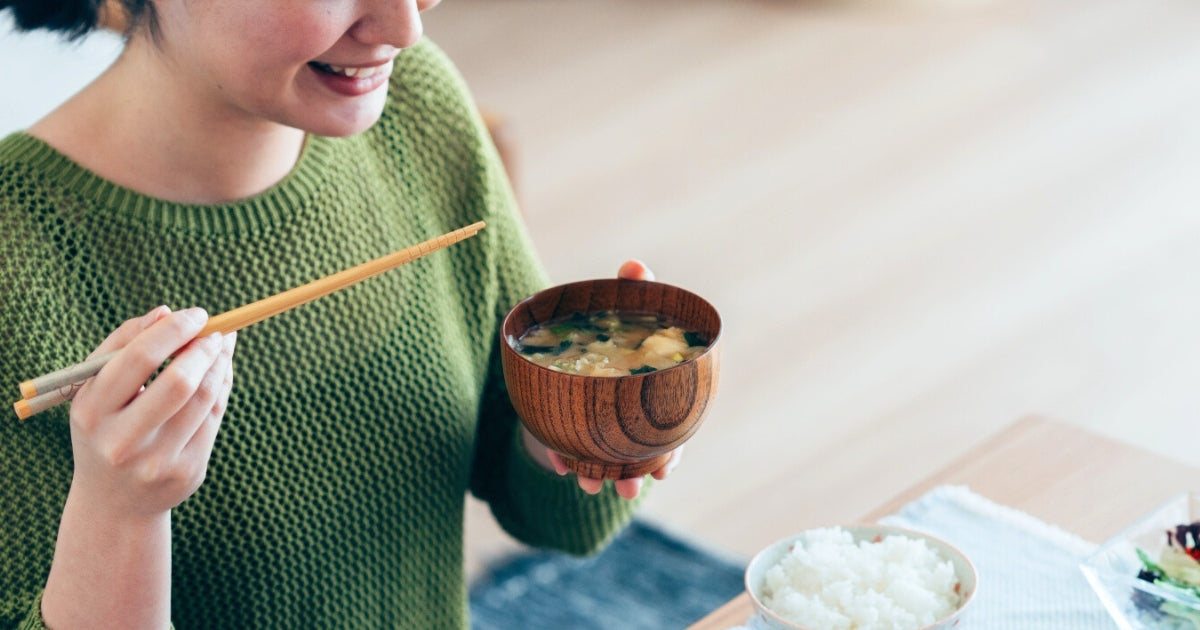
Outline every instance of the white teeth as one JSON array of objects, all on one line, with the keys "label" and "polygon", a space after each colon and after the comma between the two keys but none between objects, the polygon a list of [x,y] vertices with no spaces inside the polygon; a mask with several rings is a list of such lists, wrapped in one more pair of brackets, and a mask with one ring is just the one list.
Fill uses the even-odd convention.
[{"label": "white teeth", "polygon": [[323,66],[330,71],[337,74],[352,78],[367,78],[383,71],[384,66],[366,67],[345,67],[326,64]]}]

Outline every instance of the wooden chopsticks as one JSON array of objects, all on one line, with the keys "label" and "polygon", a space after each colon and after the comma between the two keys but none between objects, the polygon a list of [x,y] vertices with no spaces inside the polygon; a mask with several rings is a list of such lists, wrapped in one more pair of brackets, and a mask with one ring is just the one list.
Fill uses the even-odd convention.
[{"label": "wooden chopsticks", "polygon": [[[376,259],[212,317],[196,338],[215,333],[227,334],[263,320],[409,262],[473,236],[485,227],[485,222],[481,221]],[[20,383],[19,388],[23,398],[13,404],[17,416],[23,420],[72,398],[80,387],[116,355],[117,351],[101,355],[57,371]]]}]

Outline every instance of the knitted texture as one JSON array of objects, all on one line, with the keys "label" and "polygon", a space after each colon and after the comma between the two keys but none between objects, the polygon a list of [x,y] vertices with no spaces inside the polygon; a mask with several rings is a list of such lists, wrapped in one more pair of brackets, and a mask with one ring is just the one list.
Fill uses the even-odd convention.
[{"label": "knitted texture", "polygon": [[[484,219],[488,228],[466,241],[243,330],[239,335],[233,392],[203,486],[173,513],[172,619],[176,628],[466,628],[467,612],[462,553],[464,498],[468,488],[490,503],[499,523],[524,543],[584,554],[604,546],[635,509],[609,488],[594,498],[577,489],[572,479],[540,469],[520,446],[516,419],[504,392],[497,354],[499,319],[514,303],[545,284],[498,159],[460,78],[436,46],[424,41],[398,57],[384,116],[370,131],[344,140],[310,136],[295,170],[274,188],[242,202],[208,206],[167,203],[106,182],[32,136],[17,132],[0,142],[0,385],[6,401],[18,400],[17,382],[80,361],[118,324],[164,303],[176,309],[194,305],[219,313]],[[37,604],[51,563],[58,523],[72,475],[68,406],[62,405],[22,423],[12,416],[0,420],[0,628],[42,627]]]}]

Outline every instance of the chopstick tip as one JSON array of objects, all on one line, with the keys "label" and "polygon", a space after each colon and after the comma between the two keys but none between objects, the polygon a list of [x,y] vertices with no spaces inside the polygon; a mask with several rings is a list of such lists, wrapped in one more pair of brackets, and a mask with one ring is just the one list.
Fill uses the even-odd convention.
[{"label": "chopstick tip", "polygon": [[35,383],[31,380],[19,383],[19,389],[22,397],[26,399],[32,398],[38,395],[38,391]]},{"label": "chopstick tip", "polygon": [[33,411],[28,401],[23,399],[18,401],[13,404],[14,411],[20,420],[25,420],[33,415]]}]

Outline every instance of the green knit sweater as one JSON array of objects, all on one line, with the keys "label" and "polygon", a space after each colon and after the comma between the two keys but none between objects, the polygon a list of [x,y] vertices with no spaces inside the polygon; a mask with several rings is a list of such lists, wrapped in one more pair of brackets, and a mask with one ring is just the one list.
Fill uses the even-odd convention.
[{"label": "green knit sweater", "polygon": [[[0,141],[0,385],[6,403],[19,399],[17,382],[80,361],[118,324],[163,303],[177,309],[197,304],[216,314],[483,219],[488,228],[462,243],[245,329],[239,334],[234,387],[204,485],[173,512],[173,622],[176,628],[463,628],[468,626],[462,540],[465,492],[486,500],[504,529],[528,544],[580,553],[596,551],[628,520],[634,507],[608,488],[595,498],[580,491],[572,480],[541,469],[522,448],[497,365],[498,322],[510,306],[545,283],[494,150],[458,75],[435,46],[425,41],[398,57],[384,117],[370,131],[348,139],[310,137],[294,171],[269,191],[237,203],[201,206],[163,202],[104,181],[28,134],[16,133]],[[0,628],[41,628],[39,603],[73,466],[66,404],[22,422],[13,415],[0,419]]]}]

